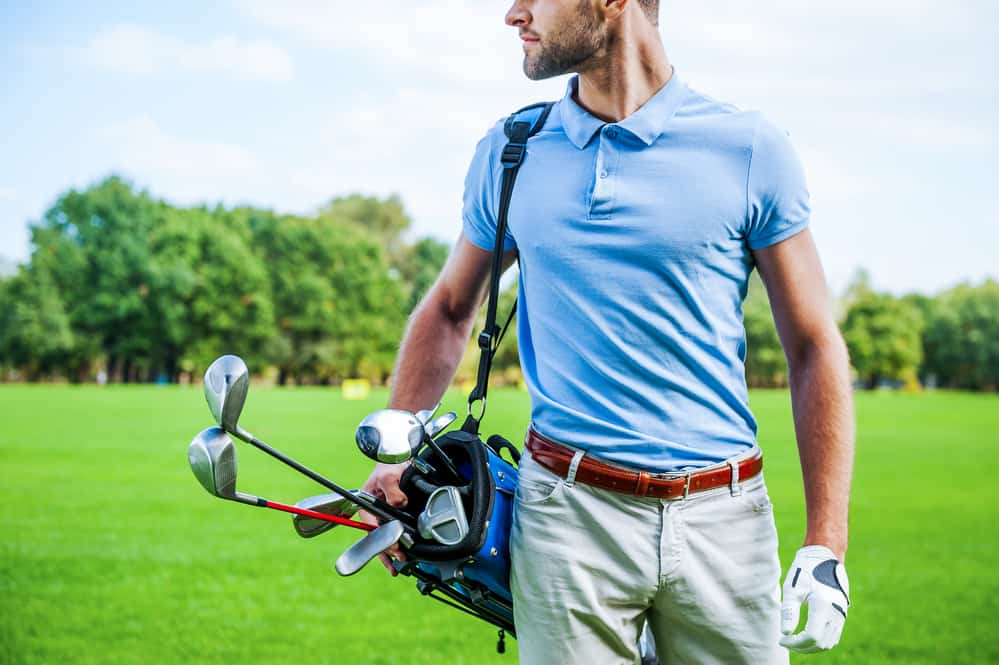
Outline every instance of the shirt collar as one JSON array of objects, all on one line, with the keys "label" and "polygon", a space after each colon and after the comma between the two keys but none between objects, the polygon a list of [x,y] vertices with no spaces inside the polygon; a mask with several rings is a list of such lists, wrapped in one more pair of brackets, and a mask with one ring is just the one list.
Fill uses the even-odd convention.
[{"label": "shirt collar", "polygon": [[[684,83],[679,80],[674,69],[673,73],[669,81],[635,112],[615,124],[636,136],[647,145],[651,145],[666,129],[668,124],[683,100],[687,89]],[[597,132],[607,123],[584,110],[573,98],[578,88],[578,74],[569,80],[566,92],[559,105],[560,115],[563,127],[571,142],[579,149],[583,149]]]}]

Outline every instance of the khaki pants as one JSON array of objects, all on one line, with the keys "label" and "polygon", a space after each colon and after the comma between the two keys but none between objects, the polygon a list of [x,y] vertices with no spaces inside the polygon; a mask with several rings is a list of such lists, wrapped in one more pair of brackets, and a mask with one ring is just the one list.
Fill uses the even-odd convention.
[{"label": "khaki pants", "polygon": [[646,619],[655,637],[661,665],[787,665],[788,652],[778,645],[780,608],[777,535],[762,473],[731,490],[728,486],[690,495],[687,499],[671,501],[634,497],[576,483],[571,485],[534,462],[526,451],[521,463],[511,536],[511,583],[521,665],[636,665],[639,660],[637,642]]}]

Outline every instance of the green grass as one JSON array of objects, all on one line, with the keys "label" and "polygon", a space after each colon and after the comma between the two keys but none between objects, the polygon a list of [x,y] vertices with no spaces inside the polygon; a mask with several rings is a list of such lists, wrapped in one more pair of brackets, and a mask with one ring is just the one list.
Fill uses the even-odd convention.
[{"label": "green grass", "polygon": [[[497,657],[494,629],[419,596],[410,580],[392,579],[375,565],[346,580],[335,575],[330,564],[356,535],[341,528],[312,541],[296,538],[287,515],[209,499],[187,469],[186,443],[211,420],[198,388],[0,386],[0,663],[204,663],[467,664],[516,663],[516,644]],[[799,663],[999,663],[995,621],[999,613],[999,489],[999,396],[936,393],[923,395],[858,394],[859,437],[849,562],[854,601],[842,644],[830,654],[792,659]],[[344,402],[333,389],[253,389],[246,410],[245,423],[261,438],[346,485],[360,485],[369,466],[352,445],[353,427],[366,413],[384,405],[385,393],[376,391],[367,402]],[[781,541],[781,557],[786,566],[804,535],[802,493],[786,392],[753,393]],[[271,499],[290,501],[325,490],[260,453],[240,444],[240,486]],[[495,390],[490,397],[487,426],[518,442],[526,425],[528,400],[525,393]],[[446,405],[460,411],[463,396],[453,392]]]}]

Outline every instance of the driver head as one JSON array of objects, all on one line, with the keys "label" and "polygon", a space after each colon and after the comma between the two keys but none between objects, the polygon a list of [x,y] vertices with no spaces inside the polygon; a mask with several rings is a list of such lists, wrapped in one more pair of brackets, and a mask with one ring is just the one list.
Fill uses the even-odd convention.
[{"label": "driver head", "polygon": [[206,371],[204,379],[204,393],[215,421],[226,431],[234,431],[245,402],[249,384],[249,371],[244,361],[236,355],[224,355],[215,360]]},{"label": "driver head", "polygon": [[222,498],[237,499],[237,494],[235,489],[237,470],[235,448],[229,436],[220,427],[210,427],[199,433],[191,442],[188,452],[188,460],[195,477],[209,493]]},{"label": "driver head", "polygon": [[425,435],[424,424],[411,412],[394,409],[385,409],[373,413],[364,418],[356,430],[355,440],[362,453],[373,460],[386,463],[400,463],[409,460],[422,444]]}]

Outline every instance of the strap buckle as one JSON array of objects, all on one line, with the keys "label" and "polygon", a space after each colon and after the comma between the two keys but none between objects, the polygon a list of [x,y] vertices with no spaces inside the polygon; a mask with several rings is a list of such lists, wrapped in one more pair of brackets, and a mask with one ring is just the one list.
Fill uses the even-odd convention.
[{"label": "strap buckle", "polygon": [[501,157],[501,164],[506,168],[512,168],[520,165],[522,162],[526,153],[526,142],[516,142],[511,140],[504,146]]},{"label": "strap buckle", "polygon": [[684,481],[685,479],[682,498],[686,500],[689,494],[690,487],[692,474],[692,470],[688,470],[685,472]]}]

